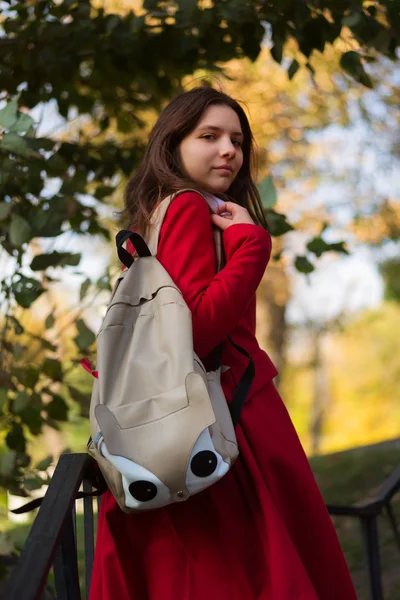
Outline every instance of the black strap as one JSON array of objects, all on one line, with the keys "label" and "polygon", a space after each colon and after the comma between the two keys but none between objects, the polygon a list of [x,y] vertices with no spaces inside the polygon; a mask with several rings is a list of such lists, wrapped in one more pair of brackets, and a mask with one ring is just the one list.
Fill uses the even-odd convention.
[{"label": "black strap", "polygon": [[123,244],[129,239],[133,245],[139,257],[151,256],[151,253],[146,243],[142,237],[137,233],[127,230],[121,230],[116,236],[116,242],[117,250],[119,258],[124,265],[128,268],[133,264],[134,260],[132,256],[128,251],[123,248]]},{"label": "black strap", "polygon": [[255,376],[255,365],[253,360],[250,355],[245,349],[238,345],[229,337],[229,341],[235,348],[238,351],[249,359],[249,363],[240,381],[239,382],[230,405],[230,412],[234,428],[238,424],[242,410],[248,395]]},{"label": "black strap", "polygon": [[[213,225],[213,229],[215,229],[220,237],[221,261],[221,263],[217,269],[218,274],[226,264],[226,260],[223,243],[222,242],[222,233],[220,229]],[[217,371],[221,367],[222,361],[223,342],[215,349],[215,366],[214,370]],[[211,214],[215,214],[211,207],[210,208]]]},{"label": "black strap", "polygon": [[217,371],[221,367],[222,363],[222,354],[223,344],[221,343],[215,350],[215,366],[214,370]]},{"label": "black strap", "polygon": [[[94,497],[102,495],[108,488],[106,483],[100,471],[99,471],[91,482],[96,488],[93,492],[78,492],[75,499],[80,499],[88,497]],[[18,508],[14,509],[10,511],[14,514],[23,514],[31,511],[39,507],[42,503],[44,497],[40,497],[42,498],[37,498]]]}]

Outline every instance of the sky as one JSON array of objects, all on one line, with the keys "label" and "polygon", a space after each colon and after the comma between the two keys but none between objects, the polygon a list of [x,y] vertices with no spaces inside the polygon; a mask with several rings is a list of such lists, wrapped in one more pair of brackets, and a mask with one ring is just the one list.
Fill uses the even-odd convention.
[{"label": "sky", "polygon": [[[333,318],[344,312],[353,312],[378,306],[383,296],[383,287],[377,264],[377,258],[398,251],[389,244],[379,252],[360,243],[346,228],[352,223],[356,206],[363,212],[365,200],[371,205],[371,198],[377,203],[386,198],[400,198],[400,174],[399,163],[389,159],[388,140],[383,136],[373,136],[362,123],[357,123],[345,129],[331,125],[324,132],[312,134],[310,141],[318,146],[319,152],[314,154],[313,168],[317,167],[323,175],[320,183],[304,200],[295,211],[294,219],[301,216],[302,211],[323,206],[332,217],[334,224],[323,236],[327,242],[346,240],[351,256],[327,255],[317,261],[317,270],[306,277],[292,270],[292,281],[294,293],[288,308],[288,318],[290,322],[299,323],[306,319],[324,320]],[[303,254],[309,237],[296,231],[286,235],[286,246],[293,253]],[[355,185],[353,174],[358,178]],[[335,181],[342,176],[344,180]]]}]

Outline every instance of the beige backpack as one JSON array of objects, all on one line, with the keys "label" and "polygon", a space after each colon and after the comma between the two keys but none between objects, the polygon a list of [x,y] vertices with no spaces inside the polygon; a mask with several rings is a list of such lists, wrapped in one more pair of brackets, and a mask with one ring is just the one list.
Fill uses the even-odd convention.
[{"label": "beige backpack", "polygon": [[[117,236],[118,256],[128,268],[121,273],[113,289],[111,300],[97,338],[97,377],[93,388],[90,410],[91,439],[88,450],[97,460],[108,486],[122,510],[128,512],[153,509],[184,500],[210,486],[226,474],[238,456],[238,448],[234,429],[254,375],[254,365],[251,360],[232,402],[232,417],[220,383],[221,366],[208,373],[193,350],[191,314],[178,288],[156,257],[159,232],[167,210],[172,200],[172,196],[162,201],[153,215],[148,244],[137,234],[130,231],[121,231]],[[122,246],[129,238],[137,253],[135,260]],[[221,254],[221,235],[215,235],[217,263]]]}]

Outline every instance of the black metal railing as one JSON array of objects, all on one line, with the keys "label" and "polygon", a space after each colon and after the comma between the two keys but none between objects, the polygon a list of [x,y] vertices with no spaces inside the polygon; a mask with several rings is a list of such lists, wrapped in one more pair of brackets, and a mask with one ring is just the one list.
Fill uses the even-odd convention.
[{"label": "black metal railing", "polygon": [[[40,600],[51,568],[53,567],[55,592],[57,600],[81,600],[78,566],[75,502],[82,484],[84,494],[92,494],[93,483],[99,478],[96,462],[87,454],[65,454],[60,457],[51,482],[44,497],[18,562],[7,584],[5,598],[9,600]],[[94,527],[93,496],[88,496],[83,498],[84,506],[84,544],[85,566],[85,597],[88,599],[94,554]]]},{"label": "black metal railing", "polygon": [[373,495],[359,502],[349,505],[327,504],[328,511],[332,515],[358,518],[360,522],[365,563],[369,582],[370,600],[384,600],[381,573],[379,542],[379,536],[378,519],[380,515],[386,513],[394,535],[397,544],[400,551],[400,534],[393,509],[390,501],[400,488],[400,464],[387,478]]},{"label": "black metal railing", "polygon": [[[81,484],[86,495],[83,501],[84,507],[85,597],[88,599],[94,554],[94,526],[93,497],[86,496],[92,492],[94,486],[101,487],[98,468],[94,460],[88,454],[65,454],[60,457],[51,482],[32,527],[18,562],[7,585],[5,599],[10,600],[40,600],[52,565],[57,600],[81,600],[78,569],[75,503]],[[400,550],[400,534],[390,502],[395,493],[400,490],[400,465],[383,483],[374,495],[357,503],[349,505],[327,505],[330,515],[354,517],[360,519],[366,568],[368,576],[371,600],[383,600],[379,546],[378,517],[385,512],[389,519],[397,543]]]}]

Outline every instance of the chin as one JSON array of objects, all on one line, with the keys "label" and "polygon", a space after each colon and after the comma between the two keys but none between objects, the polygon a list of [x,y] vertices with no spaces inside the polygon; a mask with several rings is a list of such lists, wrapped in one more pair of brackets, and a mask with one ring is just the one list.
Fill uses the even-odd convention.
[{"label": "chin", "polygon": [[210,192],[214,194],[223,193],[227,192],[231,185],[231,182],[226,181],[222,181],[220,182],[211,184],[207,186],[207,187]]}]

